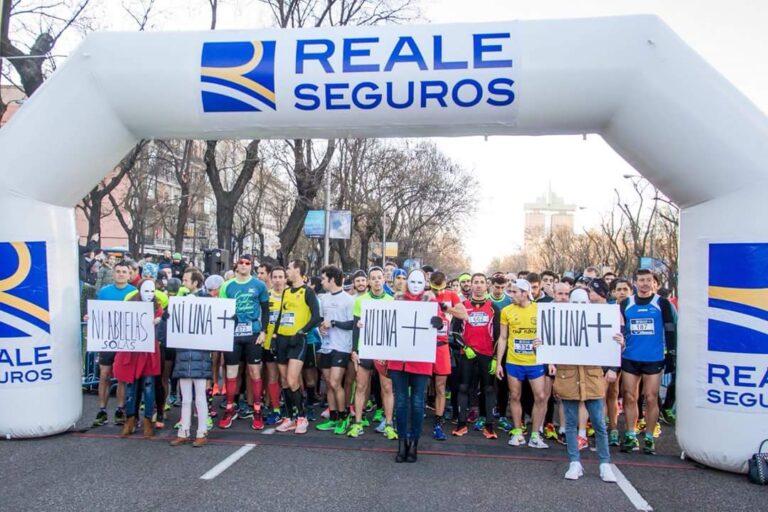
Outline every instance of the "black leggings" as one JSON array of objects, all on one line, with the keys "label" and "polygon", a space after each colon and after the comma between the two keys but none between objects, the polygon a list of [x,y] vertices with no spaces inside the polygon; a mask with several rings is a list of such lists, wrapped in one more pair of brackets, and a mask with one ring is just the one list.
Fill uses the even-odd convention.
[{"label": "black leggings", "polygon": [[[489,373],[492,357],[476,353],[476,357],[468,360],[464,354],[459,358],[460,376],[461,380],[459,385],[458,400],[459,411],[458,416],[459,426],[464,426],[466,423],[467,415],[471,405],[470,394],[473,382],[477,382],[479,380],[486,404],[492,404],[496,402],[494,386],[494,376]],[[492,420],[492,416],[490,416],[486,419]]]}]

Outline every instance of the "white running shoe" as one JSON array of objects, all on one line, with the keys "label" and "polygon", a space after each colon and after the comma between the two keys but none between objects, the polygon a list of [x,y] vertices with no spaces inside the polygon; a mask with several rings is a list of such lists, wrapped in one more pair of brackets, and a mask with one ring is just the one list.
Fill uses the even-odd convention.
[{"label": "white running shoe", "polygon": [[542,439],[540,435],[532,435],[528,443],[528,447],[539,449],[548,449],[549,447]]},{"label": "white running shoe", "polygon": [[303,417],[299,417],[296,422],[295,430],[294,433],[297,434],[306,434],[308,429],[308,421],[307,419]]},{"label": "white running shoe", "polygon": [[600,477],[604,482],[613,483],[617,483],[617,478],[614,473],[610,464],[608,463],[602,463],[599,465]]},{"label": "white running shoe", "polygon": [[564,477],[569,480],[576,480],[583,476],[583,468],[581,462],[570,462],[569,468]]},{"label": "white running shoe", "polygon": [[288,418],[284,418],[278,425],[276,428],[276,432],[286,432],[291,430],[295,430],[296,426],[296,422]]},{"label": "white running shoe", "polygon": [[511,446],[524,446],[525,444],[525,439],[523,435],[521,434],[517,434],[519,435],[510,435],[510,440],[509,438],[508,445]]}]

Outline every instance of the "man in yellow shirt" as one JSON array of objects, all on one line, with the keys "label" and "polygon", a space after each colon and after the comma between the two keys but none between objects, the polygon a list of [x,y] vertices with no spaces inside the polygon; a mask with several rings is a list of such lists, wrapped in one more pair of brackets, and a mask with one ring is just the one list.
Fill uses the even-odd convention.
[{"label": "man in yellow shirt", "polygon": [[[546,411],[548,396],[547,388],[545,384],[545,366],[536,363],[536,356],[533,347],[533,341],[536,337],[537,306],[531,299],[531,285],[526,279],[517,279],[512,287],[512,296],[514,303],[507,306],[501,312],[499,337],[497,341],[496,372],[498,380],[503,380],[506,369],[510,404],[514,427],[510,433],[509,446],[525,446],[525,439],[522,433],[522,406],[520,402],[522,382],[527,379],[531,386],[534,397],[534,405],[532,413],[532,432],[528,443],[529,447],[543,449],[548,447],[541,438],[539,432],[542,427]],[[506,365],[501,365],[505,347],[507,351]]]}]

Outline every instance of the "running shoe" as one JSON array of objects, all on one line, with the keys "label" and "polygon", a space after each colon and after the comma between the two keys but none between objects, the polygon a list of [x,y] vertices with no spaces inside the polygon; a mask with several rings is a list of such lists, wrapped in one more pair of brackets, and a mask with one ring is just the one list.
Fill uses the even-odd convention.
[{"label": "running shoe", "polygon": [[545,449],[550,448],[542,439],[538,432],[534,432],[531,436],[528,443],[528,447],[539,449]]},{"label": "running shoe", "polygon": [[361,425],[364,427],[368,427],[370,426],[370,422],[367,418],[367,417],[363,415],[361,422]]},{"label": "running shoe", "polygon": [[279,424],[276,428],[276,431],[281,432],[287,432],[291,430],[295,430],[297,425],[295,421],[289,418],[284,418]]},{"label": "running shoe", "polygon": [[396,440],[398,439],[398,435],[392,425],[386,425],[385,429],[384,430],[384,436],[389,440]]},{"label": "running shoe", "polygon": [[468,414],[467,421],[469,423],[474,423],[478,418],[479,414],[477,409],[475,408],[471,408]]},{"label": "running shoe", "polygon": [[296,420],[295,434],[306,434],[308,430],[308,427],[309,423],[307,419],[308,418],[300,417]]},{"label": "running shoe", "polygon": [[548,423],[545,427],[544,431],[544,435],[545,439],[550,439],[557,440],[558,435],[556,427],[552,423]]},{"label": "running shoe", "polygon": [[567,442],[565,432],[558,432],[557,442],[562,445],[567,445]]},{"label": "running shoe", "polygon": [[620,450],[622,452],[639,451],[639,443],[636,435],[628,434],[630,433],[625,433],[623,441]]},{"label": "running shoe", "polygon": [[230,428],[236,416],[234,406],[233,404],[229,404],[226,409],[222,417],[218,423],[219,428],[226,429]]},{"label": "running shoe", "polygon": [[579,436],[577,436],[578,450],[580,451],[589,447],[589,442],[587,437]]},{"label": "running shoe", "polygon": [[602,463],[599,465],[600,477],[604,482],[613,483],[617,482],[617,478],[614,473],[610,464],[608,463]]},{"label": "running shoe", "polygon": [[433,430],[433,438],[438,441],[445,441],[447,438],[442,426],[439,422],[438,424],[434,425]]},{"label": "running shoe", "polygon": [[312,406],[308,406],[306,409],[306,418],[307,420],[312,422],[316,421],[316,415],[315,408]]},{"label": "running shoe", "polygon": [[365,405],[364,412],[369,413],[373,411],[375,407],[375,405],[372,400],[368,400]]},{"label": "running shoe", "polygon": [[345,435],[349,424],[349,418],[347,417],[342,420],[338,421],[336,426],[334,430],[334,435]]},{"label": "running shoe", "polygon": [[587,437],[594,437],[595,433],[595,431],[590,421],[588,421],[587,424]]},{"label": "running shoe", "polygon": [[525,438],[522,433],[522,428],[513,428],[510,433],[510,438],[507,445],[514,446],[525,446]]},{"label": "running shoe", "polygon": [[173,429],[175,430],[179,430],[181,427],[182,426],[181,421],[180,421],[175,424],[174,425]]},{"label": "running shoe", "polygon": [[326,407],[322,412],[320,416],[325,419],[330,419],[330,411],[329,407]]},{"label": "running shoe", "polygon": [[485,428],[484,430],[483,428],[483,434],[486,439],[498,439],[498,437],[494,430],[492,429]]},{"label": "running shoe", "polygon": [[609,436],[609,446],[620,446],[620,439],[618,430],[614,430],[616,429],[610,431]]},{"label": "running shoe", "polygon": [[356,438],[364,434],[364,428],[362,424],[363,423],[354,423],[349,427],[349,431],[347,432],[347,436],[352,438]]},{"label": "running shoe", "polygon": [[263,430],[265,425],[261,413],[255,413],[253,419],[251,427],[254,430]]},{"label": "running shoe", "polygon": [[97,414],[92,426],[95,427],[106,425],[108,422],[108,415],[106,411],[102,410],[100,410]]},{"label": "running shoe", "polygon": [[[453,419],[453,411],[451,406],[447,405],[445,408],[443,418],[447,421],[449,421]],[[448,401],[451,398],[447,398]]]},{"label": "running shoe", "polygon": [[674,409],[661,409],[660,420],[668,425],[673,426],[676,424],[676,415]]},{"label": "running shoe", "polygon": [[527,422],[524,422],[521,428],[522,430],[523,435],[527,435],[528,433],[528,426]]},{"label": "running shoe", "polygon": [[118,409],[115,411],[114,418],[114,424],[117,425],[122,425],[125,423],[126,419],[126,415],[124,410],[122,409]]},{"label": "running shoe", "polygon": [[252,419],[254,416],[254,410],[248,404],[244,403],[240,407],[237,416],[238,419]]},{"label": "running shoe", "polygon": [[479,416],[473,425],[473,430],[475,431],[479,431],[483,430],[484,427],[486,422],[486,418],[483,416]]},{"label": "running shoe", "polygon": [[461,427],[458,427],[452,431],[452,436],[461,437],[467,434],[468,434],[468,427],[465,425]]},{"label": "running shoe", "polygon": [[376,411],[373,417],[373,418],[372,422],[377,423],[381,422],[384,418],[384,413],[383,409],[376,409]]},{"label": "running shoe", "polygon": [[656,455],[655,444],[655,440],[653,436],[645,435],[644,440],[643,453],[650,455]]},{"label": "running shoe", "polygon": [[498,423],[498,429],[506,432],[510,432],[514,427],[514,426],[507,417],[503,416],[499,418]]},{"label": "running shoe", "polygon": [[327,420],[316,425],[316,429],[319,431],[330,431],[335,429],[338,423],[337,421],[328,419],[329,420]]},{"label": "running shoe", "polygon": [[385,419],[381,419],[378,426],[374,430],[378,433],[384,433],[385,427],[386,429],[387,424]]},{"label": "running shoe", "polygon": [[583,467],[581,463],[575,461],[570,463],[569,468],[564,477],[566,479],[572,480],[576,480],[582,476],[583,476]]},{"label": "running shoe", "polygon": [[644,431],[646,427],[646,422],[645,418],[640,418],[637,422],[637,426],[636,431],[639,432]]},{"label": "running shoe", "polygon": [[172,406],[169,402],[166,402],[163,407],[164,412],[167,412],[171,410]]},{"label": "running shoe", "polygon": [[273,426],[279,423],[282,417],[281,416],[279,412],[273,410],[267,417],[264,423],[268,426]]},{"label": "running shoe", "polygon": [[659,438],[662,432],[662,431],[661,427],[659,423],[657,423],[654,429],[653,433],[653,437],[655,438]]}]

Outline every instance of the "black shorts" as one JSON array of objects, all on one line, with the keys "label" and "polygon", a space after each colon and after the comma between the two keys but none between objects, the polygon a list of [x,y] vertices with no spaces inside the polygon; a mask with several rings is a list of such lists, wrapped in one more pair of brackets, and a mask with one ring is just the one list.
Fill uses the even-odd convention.
[{"label": "black shorts", "polygon": [[271,346],[269,350],[263,350],[262,359],[264,363],[276,363],[276,355],[274,349],[275,345],[273,340]]},{"label": "black shorts", "polygon": [[359,362],[359,367],[367,370],[372,371],[373,370],[375,366],[374,364],[374,360],[370,359],[360,359]]},{"label": "black shorts", "polygon": [[318,366],[317,359],[316,344],[307,343],[306,349],[304,355],[304,368],[317,368]]},{"label": "black shorts", "polygon": [[233,350],[230,352],[223,352],[225,365],[239,365],[241,361],[253,365],[262,363],[263,345],[259,345],[255,343],[257,336],[248,336],[246,337],[238,337],[234,338]]},{"label": "black shorts", "polygon": [[274,336],[272,343],[275,344],[276,352],[276,360],[278,364],[288,364],[289,359],[294,359],[304,361],[307,344],[306,335],[278,335]]},{"label": "black shorts", "polygon": [[116,352],[98,352],[98,364],[101,366],[112,366],[114,362],[116,356]]},{"label": "black shorts", "polygon": [[653,362],[649,362],[635,361],[626,359],[622,359],[621,370],[633,375],[654,375],[663,372],[665,366],[665,362],[664,360]]},{"label": "black shorts", "polygon": [[350,359],[350,355],[351,354],[334,350],[328,353],[321,353],[317,355],[319,356],[318,363],[318,367],[321,369],[329,369],[334,367],[346,369]]}]

